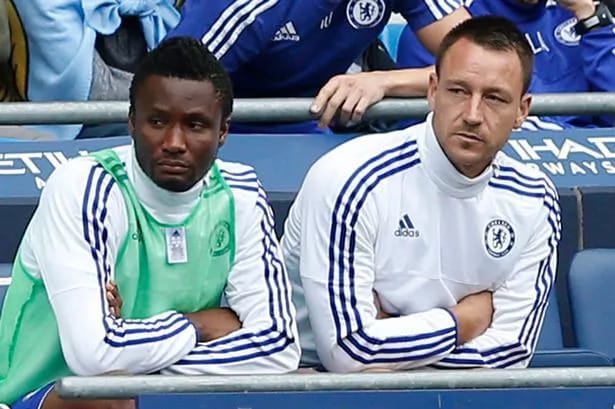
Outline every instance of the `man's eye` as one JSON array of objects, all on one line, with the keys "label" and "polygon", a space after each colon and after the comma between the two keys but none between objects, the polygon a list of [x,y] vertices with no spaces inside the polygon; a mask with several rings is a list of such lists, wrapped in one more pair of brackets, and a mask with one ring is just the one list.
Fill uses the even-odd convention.
[{"label": "man's eye", "polygon": [[491,101],[501,103],[505,103],[506,101],[505,99],[497,95],[488,95],[486,98]]},{"label": "man's eye", "polygon": [[161,118],[153,117],[148,119],[148,123],[154,126],[160,126],[164,124],[163,120]]},{"label": "man's eye", "polygon": [[199,130],[204,128],[205,126],[202,122],[196,121],[194,121],[189,123],[190,128],[194,130]]}]

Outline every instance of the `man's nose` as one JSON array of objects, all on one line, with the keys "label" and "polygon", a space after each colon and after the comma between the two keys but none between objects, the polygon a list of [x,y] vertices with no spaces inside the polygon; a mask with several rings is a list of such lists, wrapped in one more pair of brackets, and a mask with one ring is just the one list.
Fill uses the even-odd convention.
[{"label": "man's nose", "polygon": [[163,149],[172,152],[181,152],[186,150],[186,141],[185,134],[180,124],[176,123],[168,127],[164,135],[163,144]]},{"label": "man's nose", "polygon": [[464,119],[466,123],[473,126],[478,125],[483,122],[483,115],[482,111],[483,107],[483,101],[481,95],[473,95],[467,101],[464,113]]}]

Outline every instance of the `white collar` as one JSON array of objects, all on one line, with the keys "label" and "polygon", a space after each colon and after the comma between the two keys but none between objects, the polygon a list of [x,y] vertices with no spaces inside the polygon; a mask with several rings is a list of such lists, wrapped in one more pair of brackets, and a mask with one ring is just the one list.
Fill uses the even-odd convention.
[{"label": "white collar", "polygon": [[209,179],[209,172],[205,177],[203,182],[198,182],[188,190],[183,192],[175,192],[164,189],[155,184],[146,174],[139,165],[133,144],[130,155],[126,163],[128,177],[134,187],[137,196],[141,203],[150,214],[159,222],[165,224],[177,224],[181,223],[189,216],[197,202],[204,186],[204,181]]},{"label": "white collar", "polygon": [[481,174],[474,178],[469,178],[458,171],[453,165],[445,154],[436,137],[433,128],[433,113],[430,113],[427,117],[423,133],[419,135],[417,140],[421,161],[426,172],[432,181],[445,193],[458,198],[468,198],[476,196],[485,188],[493,173],[493,169],[494,165],[488,166]]}]

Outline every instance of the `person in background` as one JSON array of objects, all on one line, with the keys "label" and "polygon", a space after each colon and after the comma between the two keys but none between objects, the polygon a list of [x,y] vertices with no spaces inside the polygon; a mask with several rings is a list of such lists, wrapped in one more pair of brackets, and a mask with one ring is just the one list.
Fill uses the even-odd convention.
[{"label": "person in background", "polygon": [[468,13],[451,0],[327,0],[305,1],[283,0],[211,0],[205,1],[187,0],[182,9],[181,20],[169,36],[189,35],[200,40],[219,58],[231,75],[237,96],[243,98],[282,97],[314,97],[311,113],[319,118],[318,122],[273,125],[234,124],[232,130],[236,132],[320,132],[334,121],[338,124],[357,123],[368,107],[386,96],[425,95],[431,68],[400,71],[380,71],[346,74],[347,70],[378,36],[394,11],[400,13],[427,49],[435,51],[443,36],[460,21],[468,18]]},{"label": "person in background", "polygon": [[[615,1],[609,0],[598,2],[591,0],[466,0],[465,5],[472,16],[489,15],[499,15],[504,16],[515,22],[529,43],[535,56],[535,66],[530,91],[535,94],[544,93],[563,93],[596,91],[611,92],[615,91],[615,79],[612,74],[615,70],[615,18]],[[614,116],[569,115],[571,116],[528,117],[522,129],[531,130],[545,129],[554,130],[572,127],[615,127]],[[423,47],[410,29],[405,28],[399,40],[397,64],[401,67],[416,68],[433,64],[433,56]]]},{"label": "person in background", "polygon": [[555,278],[558,242],[561,234],[560,213],[556,188],[546,175],[501,153],[514,128],[519,127],[529,112],[531,97],[527,92],[532,74],[533,53],[525,38],[512,22],[500,17],[485,16],[464,21],[446,35],[437,54],[435,73],[430,76],[428,99],[432,111],[425,122],[400,131],[354,138],[323,156],[311,167],[289,212],[282,241],[283,254],[293,286],[293,298],[297,307],[304,366],[319,365],[332,372],[352,372],[377,369],[401,370],[429,366],[437,368],[526,367],[533,354]]},{"label": "person in background", "polygon": [[273,218],[265,193],[252,167],[218,160],[217,153],[226,140],[233,103],[231,81],[219,62],[196,39],[173,37],[148,54],[136,70],[130,89],[129,127],[134,143],[67,161],[51,175],[19,248],[0,321],[0,399],[14,409],[134,408],[134,402],[82,401],[65,401],[55,393],[52,382],[66,375],[139,374],[247,374],[282,373],[296,370],[300,354],[290,288],[273,226]]},{"label": "person in background", "polygon": [[[0,78],[0,101],[38,101],[127,100],[130,83],[135,68],[149,50],[156,46],[179,21],[179,3],[174,0],[150,0],[146,1],[120,0],[109,1],[101,0],[0,0],[6,4],[11,41],[10,71]],[[44,135],[52,135],[55,139],[68,140],[80,137],[113,136],[128,134],[125,124],[84,127],[80,124],[70,125],[38,125],[27,128]]]}]

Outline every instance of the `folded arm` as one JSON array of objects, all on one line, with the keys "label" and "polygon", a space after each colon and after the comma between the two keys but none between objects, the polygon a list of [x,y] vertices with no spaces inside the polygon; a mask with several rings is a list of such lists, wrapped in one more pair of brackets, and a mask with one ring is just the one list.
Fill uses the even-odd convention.
[{"label": "folded arm", "polygon": [[[109,372],[144,373],[153,372],[171,364],[192,349],[196,342],[196,329],[186,317],[171,310],[146,319],[127,320],[115,317],[110,310],[105,287],[114,277],[115,261],[119,247],[127,232],[127,220],[122,195],[111,176],[100,167],[80,159],[61,167],[49,178],[26,239],[36,262],[30,270],[42,277],[56,318],[62,348],[67,364],[74,373],[80,375],[96,375]],[[25,264],[32,259],[24,255]]]},{"label": "folded arm", "polygon": [[459,346],[434,366],[440,368],[489,367],[526,367],[530,361],[539,336],[548,303],[548,297],[554,283],[557,263],[557,246],[560,235],[560,214],[556,190],[548,183],[543,207],[536,222],[537,229],[523,253],[514,270],[509,277],[493,294],[493,304],[494,312],[492,324],[483,334],[470,341]]},{"label": "folded arm", "polygon": [[414,314],[382,320],[378,320],[373,296],[374,272],[374,252],[377,229],[377,211],[371,195],[362,196],[362,184],[355,185],[339,178],[332,166],[316,165],[308,175],[293,210],[301,213],[301,251],[300,263],[301,279],[320,361],[328,370],[336,372],[354,372],[371,368],[406,369],[424,366],[438,361],[456,347],[458,332],[453,314],[448,310],[437,308]]},{"label": "folded arm", "polygon": [[242,188],[255,190],[253,194],[252,207],[246,218],[248,225],[242,234],[238,235],[237,252],[234,265],[230,273],[225,293],[228,305],[237,315],[241,324],[240,328],[214,340],[199,343],[187,356],[163,372],[177,374],[221,374],[280,373],[292,371],[297,368],[300,354],[295,319],[295,312],[290,300],[290,287],[286,271],[281,259],[280,247],[273,228],[273,216],[264,191],[254,177],[254,187],[242,183]]}]

